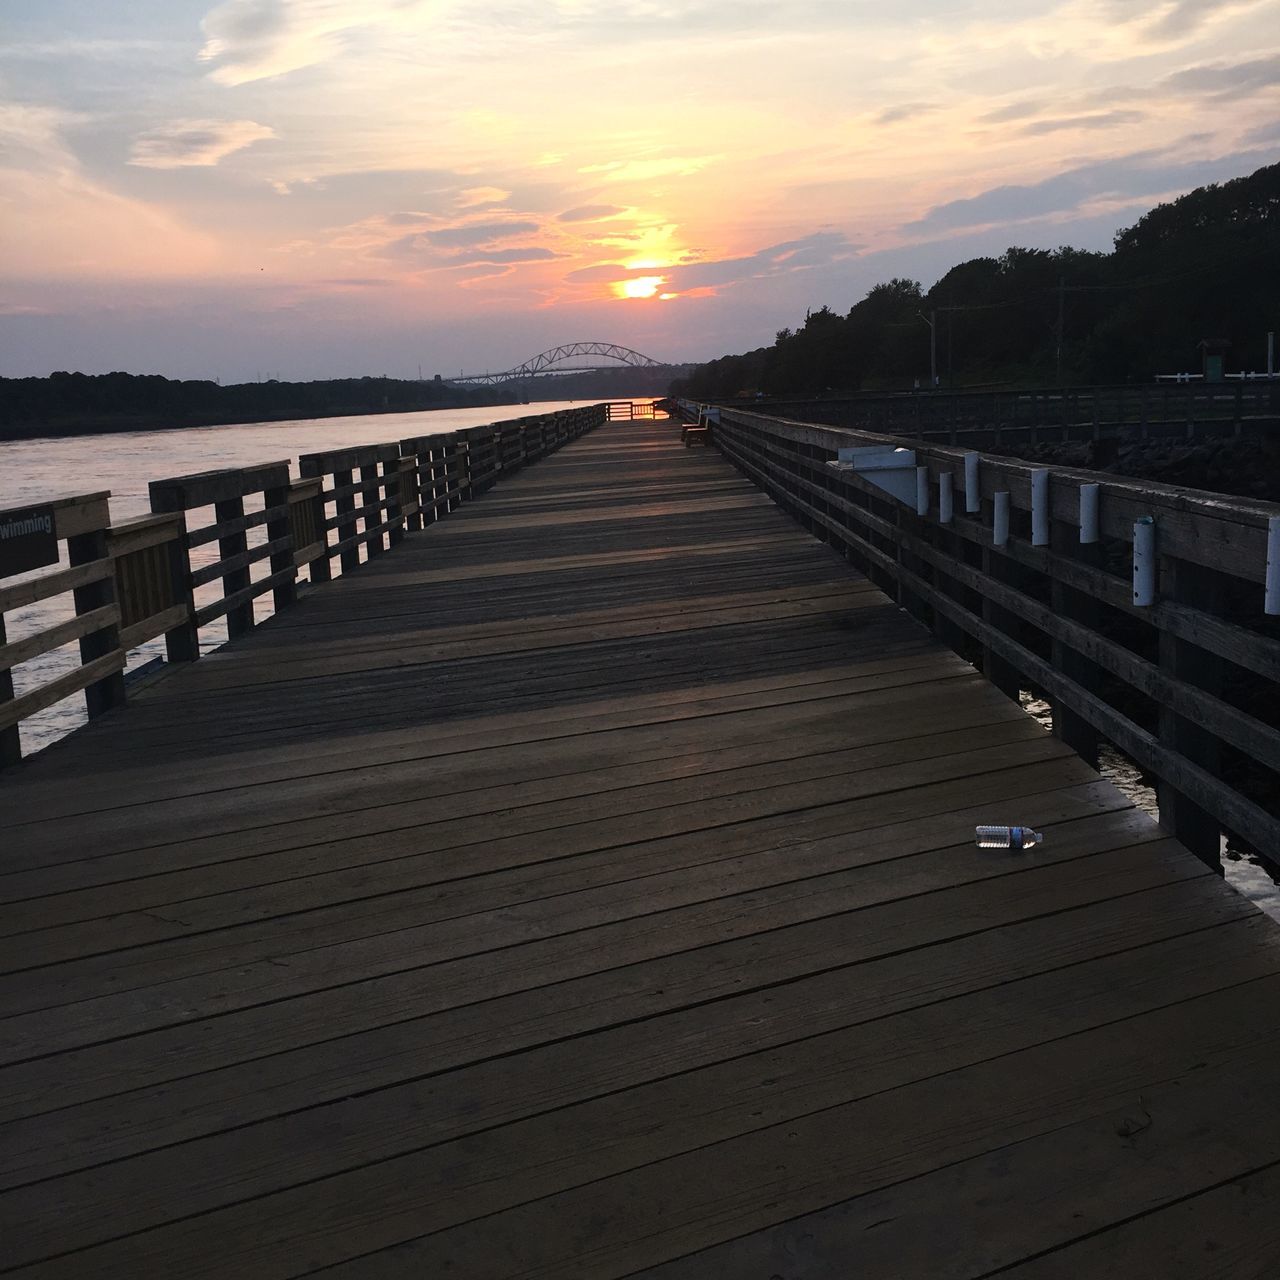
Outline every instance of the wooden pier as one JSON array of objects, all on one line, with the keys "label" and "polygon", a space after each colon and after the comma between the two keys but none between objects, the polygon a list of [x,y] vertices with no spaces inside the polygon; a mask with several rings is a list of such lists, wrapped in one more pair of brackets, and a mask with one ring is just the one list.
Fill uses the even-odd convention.
[{"label": "wooden pier", "polygon": [[[936,1277],[1266,1277],[1280,1272],[1280,930],[835,552],[807,534],[715,450],[682,448],[675,422],[601,425],[397,545],[141,693],[0,780],[0,1266],[22,1277],[400,1277],[694,1280],[932,1280]],[[1047,835],[1027,854],[974,848],[975,823],[1025,821]],[[317,461],[317,472],[383,465],[399,484],[399,459]]]}]

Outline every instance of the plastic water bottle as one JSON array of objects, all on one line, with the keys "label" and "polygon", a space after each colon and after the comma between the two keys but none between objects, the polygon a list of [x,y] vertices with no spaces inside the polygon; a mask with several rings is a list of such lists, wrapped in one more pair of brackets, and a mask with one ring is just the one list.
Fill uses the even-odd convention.
[{"label": "plastic water bottle", "polygon": [[1027,850],[1043,842],[1043,835],[1028,827],[1020,826],[1008,826],[980,825],[976,828],[976,841],[979,848]]}]

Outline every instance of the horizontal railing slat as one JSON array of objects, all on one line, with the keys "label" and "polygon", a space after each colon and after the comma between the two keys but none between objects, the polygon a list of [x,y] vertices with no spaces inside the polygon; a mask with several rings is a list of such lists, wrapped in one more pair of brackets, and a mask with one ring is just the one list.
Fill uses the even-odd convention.
[{"label": "horizontal railing slat", "polygon": [[74,589],[94,584],[110,577],[113,571],[112,561],[108,556],[82,565],[60,570],[28,581],[0,588],[0,614],[46,600]]},{"label": "horizontal railing slat", "polygon": [[192,548],[259,527],[270,522],[287,518],[288,504],[276,506],[206,526],[190,531],[187,536],[187,545]]},{"label": "horizontal railing slat", "polygon": [[92,610],[18,640],[0,646],[0,670],[9,669],[119,622],[120,618],[118,607],[113,604]]},{"label": "horizontal railing slat", "polygon": [[183,623],[189,616],[189,610],[185,604],[179,604],[127,627],[121,627],[119,634],[120,648],[127,652]]},{"label": "horizontal railing slat", "polygon": [[376,514],[396,504],[399,498],[394,497],[388,497],[383,499],[357,507],[342,511],[331,517],[327,517],[320,527],[326,531],[344,527],[367,515]]},{"label": "horizontal railing slat", "polygon": [[292,542],[291,537],[286,535],[259,545],[236,555],[219,560],[211,564],[192,571],[190,579],[192,587],[198,587],[221,578],[233,571],[250,565],[288,548]]},{"label": "horizontal railing slat", "polygon": [[230,595],[195,610],[194,616],[198,625],[203,625],[223,615],[233,608],[253,600],[266,592],[287,581],[292,581],[296,570],[292,567],[268,576]]},{"label": "horizontal railing slat", "polygon": [[117,649],[64,675],[35,690],[0,705],[0,730],[9,728],[54,704],[123,669],[125,662],[125,652]]}]

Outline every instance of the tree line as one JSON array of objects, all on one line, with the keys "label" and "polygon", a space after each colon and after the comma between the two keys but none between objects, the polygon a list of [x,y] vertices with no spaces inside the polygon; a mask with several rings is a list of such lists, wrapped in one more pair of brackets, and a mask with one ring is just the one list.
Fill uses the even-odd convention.
[{"label": "tree line", "polygon": [[932,339],[938,386],[967,387],[1002,385],[1104,384],[1151,380],[1158,373],[1199,372],[1202,340],[1225,341],[1227,369],[1265,369],[1267,332],[1280,330],[1280,163],[1226,183],[1207,186],[1148,211],[1135,225],[1117,232],[1112,252],[1010,248],[998,258],[978,257],[955,266],[927,291],[912,279],[896,278],[876,285],[845,314],[826,305],[808,313],[802,326],[778,332],[771,346],[710,361],[673,385],[672,393],[702,399],[900,389],[930,385]]},{"label": "tree line", "polygon": [[97,375],[60,371],[43,378],[0,379],[0,438],[282,420],[512,403],[517,392],[499,387],[458,387],[445,382],[369,377],[302,382],[267,381],[224,386],[209,380],[172,380],[159,375],[138,375],[120,372]]}]

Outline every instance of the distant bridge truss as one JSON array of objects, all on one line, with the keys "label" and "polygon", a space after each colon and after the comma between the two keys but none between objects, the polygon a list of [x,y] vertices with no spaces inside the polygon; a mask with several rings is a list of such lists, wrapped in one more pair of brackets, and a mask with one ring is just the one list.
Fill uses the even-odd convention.
[{"label": "distant bridge truss", "polygon": [[[593,341],[586,341],[560,345],[538,354],[517,367],[503,372],[467,375],[446,379],[450,383],[472,385],[494,385],[507,382],[524,380],[543,375],[583,372],[595,372],[625,366],[641,368],[672,368],[683,367],[656,360],[632,349],[613,343]],[[616,362],[611,364],[575,364],[570,362],[592,359],[604,359]]]}]

